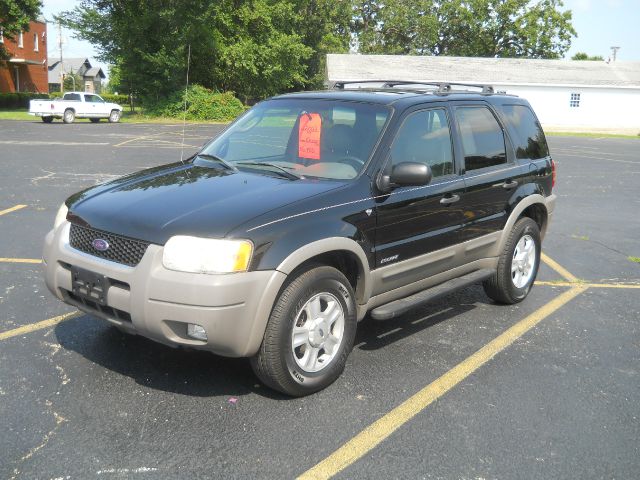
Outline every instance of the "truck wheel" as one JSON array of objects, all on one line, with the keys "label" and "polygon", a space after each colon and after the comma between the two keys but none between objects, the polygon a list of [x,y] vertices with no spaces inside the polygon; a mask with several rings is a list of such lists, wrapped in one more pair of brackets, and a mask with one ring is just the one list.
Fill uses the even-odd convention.
[{"label": "truck wheel", "polygon": [[524,217],[517,221],[510,234],[499,258],[496,274],[483,282],[484,291],[489,297],[498,302],[506,304],[514,304],[524,300],[528,294],[536,278],[539,266],[541,247],[540,232],[537,223],[528,217]]},{"label": "truck wheel", "polygon": [[109,122],[111,123],[115,123],[119,122],[121,114],[120,111],[116,110],[112,110],[109,117]]},{"label": "truck wheel", "polygon": [[271,388],[292,396],[304,396],[323,389],[335,381],[343,371],[348,355],[352,349],[356,331],[356,310],[353,290],[345,276],[333,267],[320,266],[306,271],[292,280],[280,294],[273,307],[259,352],[251,360],[252,368],[261,381]]},{"label": "truck wheel", "polygon": [[64,113],[63,118],[63,122],[69,124],[73,123],[75,119],[75,112],[71,109],[67,109]]},{"label": "truck wheel", "polygon": [[100,118],[90,118],[90,121],[93,123],[98,123],[100,122]]},{"label": "truck wheel", "polygon": [[53,117],[51,116],[45,116],[41,117],[43,122],[46,123],[52,123],[53,119]]}]

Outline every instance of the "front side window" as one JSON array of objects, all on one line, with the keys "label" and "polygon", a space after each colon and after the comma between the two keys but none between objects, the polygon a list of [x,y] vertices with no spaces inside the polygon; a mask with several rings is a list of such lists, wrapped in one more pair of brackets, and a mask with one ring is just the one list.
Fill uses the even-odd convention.
[{"label": "front side window", "polygon": [[510,135],[514,143],[517,159],[539,159],[548,156],[549,152],[545,136],[541,126],[537,120],[529,107],[522,105],[503,105],[501,108],[503,112]]},{"label": "front side window", "polygon": [[503,164],[507,162],[504,136],[501,127],[490,110],[485,107],[458,107],[455,111],[462,140],[466,171],[474,170]]},{"label": "front side window", "polygon": [[405,162],[415,162],[427,164],[431,169],[433,178],[453,174],[453,159],[451,137],[446,112],[443,108],[416,112],[410,115],[405,119],[397,133],[391,148],[392,161],[394,165]]},{"label": "front side window", "polygon": [[262,173],[274,168],[284,169],[298,176],[344,180],[354,178],[358,175],[368,160],[389,116],[389,109],[382,105],[331,100],[301,99],[281,99],[263,102],[255,106],[203,150],[203,159],[208,155],[217,157],[240,169],[252,170]]},{"label": "front side window", "polygon": [[86,94],[84,95],[85,99],[85,102],[89,102],[93,103],[102,102],[102,100],[99,96],[91,94]]}]

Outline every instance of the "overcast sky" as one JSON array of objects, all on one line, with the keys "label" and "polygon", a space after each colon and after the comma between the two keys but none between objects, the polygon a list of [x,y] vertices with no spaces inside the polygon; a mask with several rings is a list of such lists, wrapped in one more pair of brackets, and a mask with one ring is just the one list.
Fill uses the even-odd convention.
[{"label": "overcast sky", "polygon": [[[591,55],[602,55],[605,59],[611,55],[610,46],[619,46],[617,60],[625,60],[640,61],[640,0],[564,0],[565,6],[573,11],[573,24],[579,36],[574,39],[570,50],[567,55],[568,59],[577,52],[585,52]],[[97,51],[88,42],[72,39],[72,33],[63,29],[63,56],[70,58],[77,57],[88,57],[93,60]],[[44,0],[43,14],[47,20],[52,21],[54,15],[72,8],[80,3],[76,0]],[[48,29],[49,40],[48,45],[48,53],[50,57],[59,57],[57,28],[56,24],[49,24]],[[107,65],[100,64],[107,74]]]}]

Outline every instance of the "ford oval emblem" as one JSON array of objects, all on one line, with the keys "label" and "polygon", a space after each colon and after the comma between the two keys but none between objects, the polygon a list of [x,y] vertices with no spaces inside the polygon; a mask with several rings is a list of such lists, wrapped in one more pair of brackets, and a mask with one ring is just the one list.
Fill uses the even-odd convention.
[{"label": "ford oval emblem", "polygon": [[95,249],[102,252],[107,250],[109,248],[109,244],[106,240],[102,239],[97,239],[93,240],[92,245]]}]

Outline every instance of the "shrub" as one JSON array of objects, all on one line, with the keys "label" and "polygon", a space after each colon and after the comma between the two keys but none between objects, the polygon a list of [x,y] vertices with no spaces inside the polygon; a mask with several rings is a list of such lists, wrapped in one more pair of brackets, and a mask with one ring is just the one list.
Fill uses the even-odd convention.
[{"label": "shrub", "polygon": [[[198,85],[193,85],[188,90],[186,97],[186,119],[193,120],[228,121],[233,119],[243,112],[245,109],[244,105],[230,92],[218,93]],[[172,118],[182,118],[185,114],[185,91],[180,91],[173,94],[165,100],[160,102],[148,109],[149,113]]]},{"label": "shrub", "polygon": [[29,108],[29,101],[33,99],[48,99],[50,95],[46,94],[26,92],[17,92],[13,93],[0,93],[0,108],[6,109]]}]

